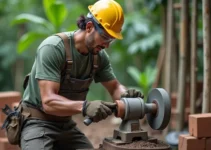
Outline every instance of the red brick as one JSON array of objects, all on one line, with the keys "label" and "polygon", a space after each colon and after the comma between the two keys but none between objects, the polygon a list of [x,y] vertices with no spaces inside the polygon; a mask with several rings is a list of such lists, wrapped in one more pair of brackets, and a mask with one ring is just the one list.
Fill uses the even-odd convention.
[{"label": "red brick", "polygon": [[188,135],[180,135],[179,138],[179,150],[205,150],[205,138],[199,139],[195,137]]},{"label": "red brick", "polygon": [[15,102],[19,102],[21,98],[21,93],[19,92],[12,91],[10,92],[0,92],[0,107],[4,107],[6,103],[7,104],[11,106],[11,104]]},{"label": "red brick", "polygon": [[2,130],[2,128],[1,130],[2,124],[0,124],[0,139],[2,137],[6,137],[5,129]]},{"label": "red brick", "polygon": [[[13,108],[14,104],[15,103],[19,102],[21,99],[21,94],[22,93],[13,91],[11,92],[0,92],[0,108],[4,108],[5,107],[5,103],[6,104],[12,108]],[[5,114],[1,112],[0,115],[0,123],[3,123],[4,119],[5,121],[6,116]]]},{"label": "red brick", "polygon": [[211,138],[206,138],[206,144],[205,142],[206,150],[211,150]]},{"label": "red brick", "polygon": [[20,150],[19,146],[15,145],[11,145],[8,141],[7,138],[0,138],[0,150]]},{"label": "red brick", "polygon": [[190,135],[194,135],[192,136],[199,138],[207,137],[211,137],[211,132],[210,128],[211,122],[211,113],[206,113],[202,114],[197,114],[189,115],[189,131]]},{"label": "red brick", "polygon": [[19,102],[15,102],[13,103],[12,103],[11,107],[13,108],[18,106],[19,104]]}]

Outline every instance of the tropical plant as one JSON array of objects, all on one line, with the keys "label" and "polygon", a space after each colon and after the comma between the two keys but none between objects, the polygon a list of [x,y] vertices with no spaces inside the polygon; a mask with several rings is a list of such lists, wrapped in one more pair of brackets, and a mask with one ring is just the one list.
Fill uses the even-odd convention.
[{"label": "tropical plant", "polygon": [[[150,18],[150,17],[145,16],[141,11],[135,11],[137,12],[132,12],[125,15],[125,22],[123,28],[123,33],[124,39],[121,41],[116,41],[112,44],[110,49],[115,49],[111,51],[111,62],[115,69],[115,72],[118,78],[121,82],[127,86],[129,84],[136,84],[133,79],[129,79],[127,72],[127,67],[132,66],[136,66],[139,70],[143,71],[147,65],[155,66],[157,57],[158,57],[158,52],[160,45],[162,42],[162,33],[159,27],[159,25],[154,23]],[[110,50],[107,51],[110,52]],[[127,78],[127,80],[124,79]]]},{"label": "tropical plant", "polygon": [[127,71],[128,73],[137,84],[139,86],[134,88],[139,89],[143,92],[143,93],[145,96],[145,98],[151,88],[156,76],[156,69],[152,68],[151,66],[147,66],[143,72],[139,71],[136,67],[131,66],[127,68]]},{"label": "tropical plant", "polygon": [[[23,26],[21,25],[11,27],[10,22],[11,24],[11,20],[13,20],[16,15],[22,13],[20,12],[26,11],[32,13],[36,12],[37,14],[41,15],[42,11],[39,6],[40,6],[40,1],[34,0],[26,0],[16,1],[10,0],[4,1],[6,0],[0,0],[0,30],[1,34],[0,39],[0,71],[0,85],[1,83],[0,91],[16,90],[16,86],[15,79],[18,75],[17,71],[19,67],[17,66],[19,60],[29,60],[30,55],[21,54],[17,54],[16,50],[17,38],[20,38],[19,37],[23,30]],[[22,69],[26,69],[22,66],[21,67]],[[21,89],[21,84],[20,87]]]},{"label": "tropical plant", "polygon": [[14,20],[12,21],[12,25],[15,25],[22,24],[30,22],[39,26],[35,30],[26,32],[20,39],[18,42],[18,47],[17,49],[19,53],[21,53],[31,46],[34,42],[40,39],[43,39],[51,34],[59,32],[61,29],[62,25],[67,17],[68,11],[63,2],[58,0],[43,0],[43,2],[44,10],[48,20],[44,19],[46,18],[41,17],[31,14],[26,13],[16,16]]}]

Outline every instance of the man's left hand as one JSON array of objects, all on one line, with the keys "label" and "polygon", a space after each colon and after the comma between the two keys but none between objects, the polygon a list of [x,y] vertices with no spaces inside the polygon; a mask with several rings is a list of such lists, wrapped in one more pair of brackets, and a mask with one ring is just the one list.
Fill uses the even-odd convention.
[{"label": "man's left hand", "polygon": [[144,96],[141,92],[141,91],[134,89],[128,89],[126,92],[121,95],[121,98],[125,97],[128,98],[134,98],[139,97],[143,99],[144,97]]}]

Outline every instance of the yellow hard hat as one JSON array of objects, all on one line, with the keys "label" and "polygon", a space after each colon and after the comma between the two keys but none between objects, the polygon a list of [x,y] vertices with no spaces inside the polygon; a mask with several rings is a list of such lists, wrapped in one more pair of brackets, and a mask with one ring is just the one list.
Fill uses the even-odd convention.
[{"label": "yellow hard hat", "polygon": [[93,17],[97,20],[99,24],[101,24],[108,34],[117,39],[122,39],[123,37],[121,33],[122,26],[124,22],[124,16],[123,11],[121,7],[116,1],[112,0],[100,0],[98,1],[92,5],[88,6],[88,8]]}]

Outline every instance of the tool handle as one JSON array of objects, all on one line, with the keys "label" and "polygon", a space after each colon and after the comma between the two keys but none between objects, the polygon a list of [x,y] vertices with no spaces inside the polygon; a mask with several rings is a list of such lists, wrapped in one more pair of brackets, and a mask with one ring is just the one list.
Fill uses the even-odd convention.
[{"label": "tool handle", "polygon": [[89,126],[93,121],[93,119],[91,118],[85,118],[87,119],[83,119],[85,120],[83,121],[86,126]]},{"label": "tool handle", "polygon": [[[93,119],[89,117],[85,119],[83,120],[85,121],[83,121],[86,126],[89,126],[93,121]],[[116,113],[117,109],[115,108],[111,109],[112,111],[112,113]]]}]

